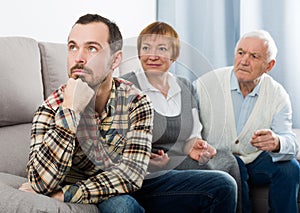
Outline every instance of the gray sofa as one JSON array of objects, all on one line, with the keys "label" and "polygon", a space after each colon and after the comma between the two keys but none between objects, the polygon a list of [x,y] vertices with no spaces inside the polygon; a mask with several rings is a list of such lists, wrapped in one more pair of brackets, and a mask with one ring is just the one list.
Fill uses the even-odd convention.
[{"label": "gray sofa", "polygon": [[[90,205],[63,203],[46,196],[19,191],[18,188],[22,183],[26,182],[26,173],[25,169],[28,158],[30,138],[31,123],[34,112],[44,99],[56,88],[67,80],[66,59],[66,46],[62,44],[42,42],[38,42],[34,39],[22,37],[0,37],[0,64],[1,68],[0,75],[0,96],[1,100],[0,105],[0,212],[10,213],[17,212],[64,212],[99,212],[95,205]],[[255,212],[267,212],[267,186],[255,188],[251,192],[253,199]],[[125,52],[125,59],[128,58],[129,53]],[[298,137],[300,133],[298,129]]]}]

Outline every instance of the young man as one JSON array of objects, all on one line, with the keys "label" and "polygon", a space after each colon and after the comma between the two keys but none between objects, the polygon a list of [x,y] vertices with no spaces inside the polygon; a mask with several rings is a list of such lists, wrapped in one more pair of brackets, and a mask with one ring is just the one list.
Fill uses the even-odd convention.
[{"label": "young man", "polygon": [[[150,157],[153,121],[153,111],[151,103],[148,98],[127,81],[112,77],[113,70],[118,67],[122,59],[122,36],[117,26],[107,19],[98,15],[87,14],[81,17],[72,28],[68,38],[68,73],[70,78],[66,84],[57,90],[40,106],[33,119],[32,136],[30,151],[30,157],[27,168],[29,182],[22,185],[20,190],[44,194],[64,202],[85,203],[95,203],[101,212],[144,212],[144,210],[156,212],[163,212],[167,209],[174,208],[176,212],[186,210],[190,212],[204,210],[220,211],[221,209],[234,210],[236,205],[236,186],[233,179],[225,173],[215,172],[175,172],[171,171],[143,181],[145,177]],[[138,199],[142,207],[136,200]]]},{"label": "young man", "polygon": [[204,128],[203,137],[217,149],[230,149],[235,156],[239,164],[242,182],[242,196],[243,212],[251,212],[251,205],[248,192],[249,190],[248,183],[255,185],[270,185],[269,202],[270,212],[298,212],[297,200],[298,202],[299,174],[300,176],[299,164],[295,158],[298,151],[298,143],[292,129],[292,111],[289,97],[284,88],[268,74],[274,66],[277,52],[276,44],[270,34],[262,29],[244,34],[238,42],[235,49],[234,66],[217,69],[202,76],[196,82],[200,103],[200,116]]}]

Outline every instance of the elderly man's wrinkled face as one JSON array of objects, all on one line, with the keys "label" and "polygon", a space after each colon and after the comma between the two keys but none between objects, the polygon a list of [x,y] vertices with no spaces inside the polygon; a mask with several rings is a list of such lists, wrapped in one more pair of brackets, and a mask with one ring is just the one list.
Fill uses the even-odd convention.
[{"label": "elderly man's wrinkled face", "polygon": [[254,38],[244,38],[239,43],[235,54],[234,61],[234,68],[235,74],[237,78],[240,83],[253,83],[258,82],[259,78],[263,73],[267,73],[273,67],[267,61],[267,47],[262,39]]}]

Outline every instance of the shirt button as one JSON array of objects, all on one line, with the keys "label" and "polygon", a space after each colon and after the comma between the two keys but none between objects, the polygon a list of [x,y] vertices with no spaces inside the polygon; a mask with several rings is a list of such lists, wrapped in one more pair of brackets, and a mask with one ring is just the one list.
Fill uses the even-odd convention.
[{"label": "shirt button", "polygon": [[235,142],[235,144],[238,144],[239,142],[238,138]]}]

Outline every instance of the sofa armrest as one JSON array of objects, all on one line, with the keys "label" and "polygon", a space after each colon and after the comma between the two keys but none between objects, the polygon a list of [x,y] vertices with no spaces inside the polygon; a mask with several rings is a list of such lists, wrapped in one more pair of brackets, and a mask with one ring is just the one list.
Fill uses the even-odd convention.
[{"label": "sofa armrest", "polygon": [[64,203],[44,195],[25,192],[18,190],[19,186],[23,183],[26,182],[26,178],[24,178],[17,176],[4,173],[0,173],[0,212],[8,212],[12,213],[17,212],[25,212],[23,213],[32,212],[49,212],[53,213],[64,212],[69,213],[79,212],[98,213],[99,211],[96,205],[88,204],[84,204]]}]

